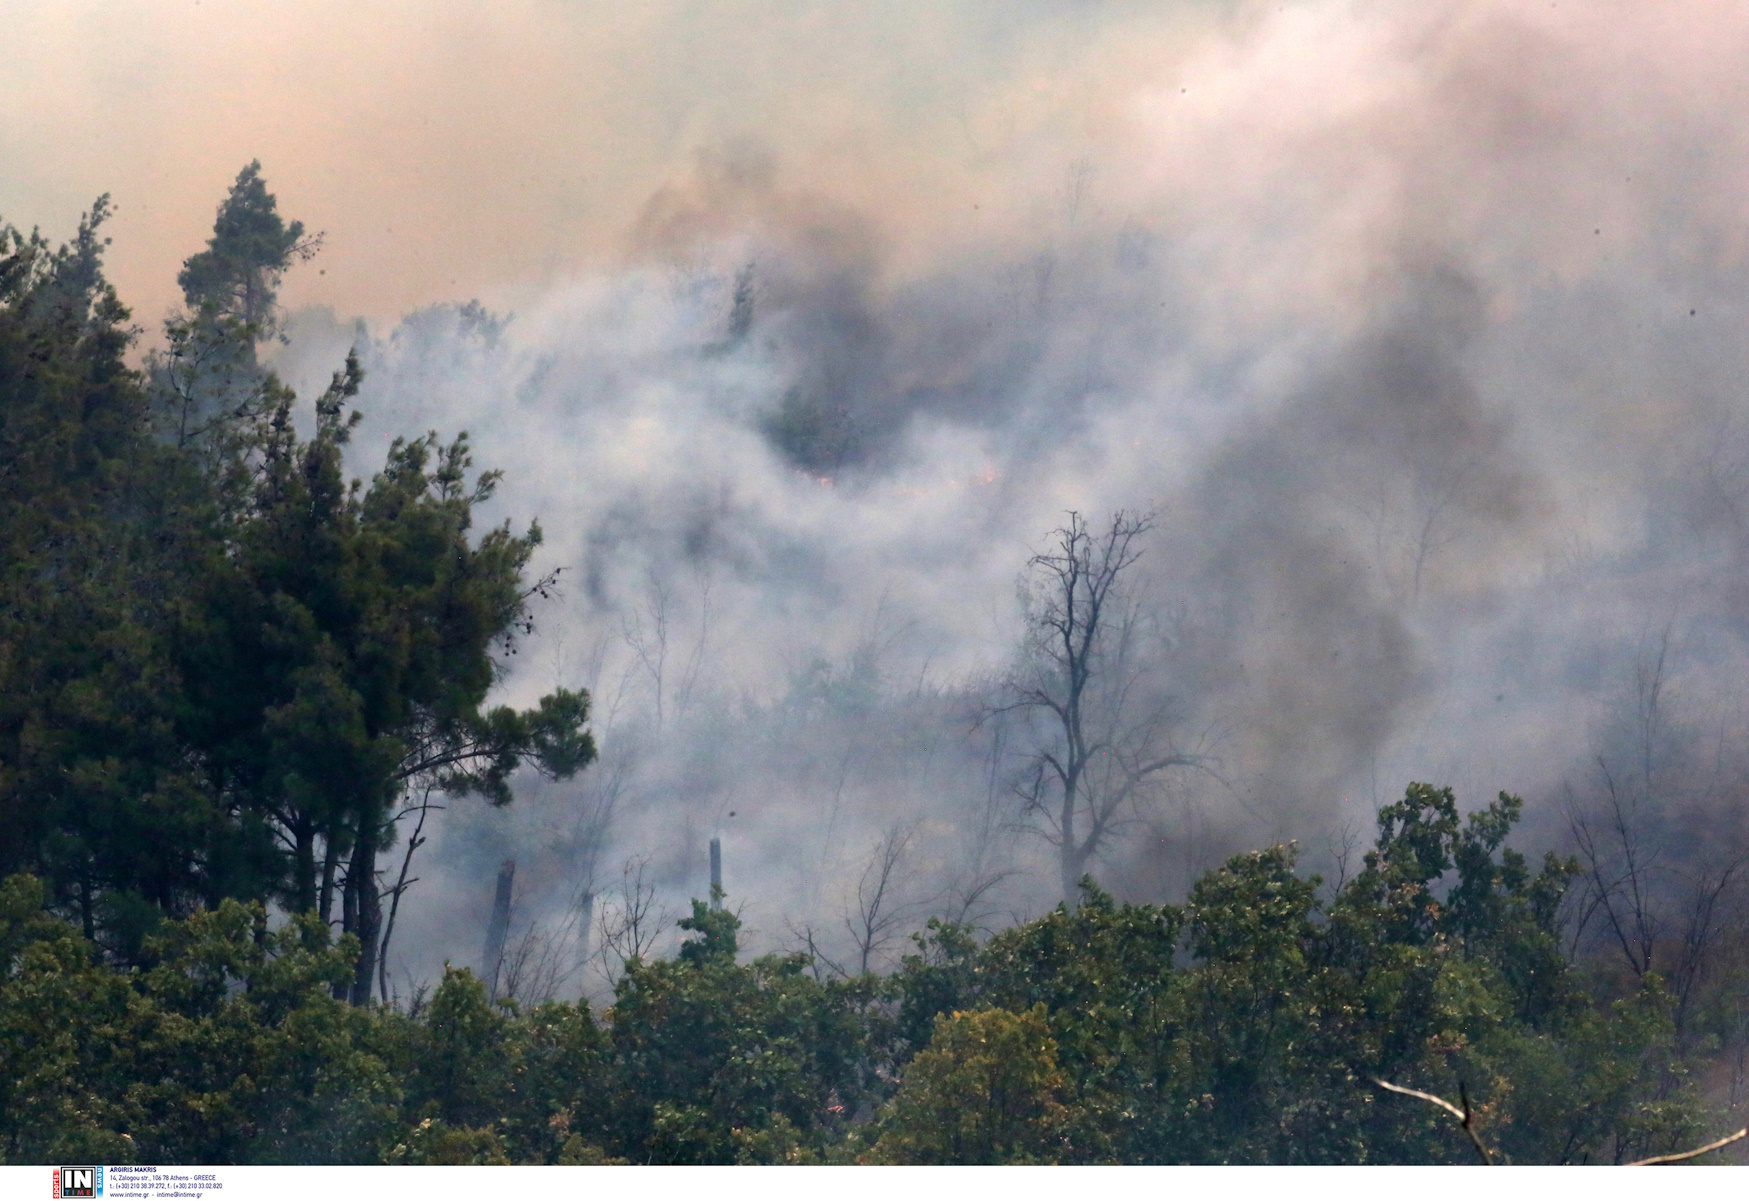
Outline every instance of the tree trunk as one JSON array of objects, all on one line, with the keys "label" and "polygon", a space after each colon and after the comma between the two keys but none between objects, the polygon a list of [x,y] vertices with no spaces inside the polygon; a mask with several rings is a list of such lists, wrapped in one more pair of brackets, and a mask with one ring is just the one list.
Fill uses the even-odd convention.
[{"label": "tree trunk", "polygon": [[311,822],[301,821],[294,826],[295,849],[294,854],[293,909],[296,914],[308,912],[316,907],[314,844],[315,831]]},{"label": "tree trunk", "polygon": [[483,956],[483,971],[489,999],[496,1001],[499,994],[501,971],[510,918],[516,861],[508,859],[501,865],[496,884],[494,900]]},{"label": "tree trunk", "polygon": [[[341,935],[356,934],[358,925],[357,902],[357,895],[351,884],[352,876],[352,864],[350,863],[340,885],[342,914],[341,921]],[[351,988],[346,982],[334,984],[333,993],[335,999],[345,1001],[351,996]]]},{"label": "tree trunk", "polygon": [[595,894],[592,890],[584,892],[581,903],[581,925],[579,962],[586,962],[591,954],[595,901]]},{"label": "tree trunk", "polygon": [[318,911],[324,927],[331,927],[331,914],[337,864],[337,851],[332,830],[325,839],[325,846]]},{"label": "tree trunk", "polygon": [[373,823],[362,823],[347,874],[348,908],[355,921],[354,932],[360,940],[360,951],[350,996],[352,1005],[365,1005],[370,1002],[375,980],[379,940],[382,926],[381,901],[375,868],[377,831]]},{"label": "tree trunk", "polygon": [[1071,912],[1078,908],[1081,891],[1081,881],[1086,874],[1087,855],[1085,849],[1067,844],[1061,848],[1060,861],[1064,905]]},{"label": "tree trunk", "polygon": [[1071,913],[1077,908],[1080,895],[1080,881],[1085,871],[1088,850],[1079,843],[1075,825],[1077,791],[1075,783],[1065,783],[1062,808],[1059,821],[1061,885],[1064,905]]}]

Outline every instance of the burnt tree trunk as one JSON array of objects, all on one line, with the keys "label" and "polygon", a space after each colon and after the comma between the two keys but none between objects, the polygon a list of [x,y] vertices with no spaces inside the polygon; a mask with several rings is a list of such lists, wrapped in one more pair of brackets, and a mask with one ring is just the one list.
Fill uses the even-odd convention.
[{"label": "burnt tree trunk", "polygon": [[500,978],[509,925],[515,868],[515,860],[507,859],[502,864],[498,874],[492,912],[488,928],[483,957],[484,982],[490,999],[496,1000],[499,992]]}]

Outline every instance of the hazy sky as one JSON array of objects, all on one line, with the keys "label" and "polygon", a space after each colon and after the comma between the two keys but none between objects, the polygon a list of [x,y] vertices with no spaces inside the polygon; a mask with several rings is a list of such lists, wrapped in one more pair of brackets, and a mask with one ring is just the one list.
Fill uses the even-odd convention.
[{"label": "hazy sky", "polygon": [[622,252],[646,201],[701,154],[753,139],[775,157],[785,178],[819,196],[871,206],[914,255],[920,239],[961,233],[1020,202],[1012,187],[1031,170],[1057,173],[1076,146],[1125,121],[1136,87],[1170,77],[1190,30],[1208,23],[1215,4],[900,0],[878,4],[548,0],[270,3],[251,0],[24,0],[7,6],[7,53],[0,65],[0,213],[17,223],[65,229],[97,193],[111,191],[118,206],[113,276],[145,314],[169,303],[176,264],[203,240],[216,200],[242,163],[259,156],[285,208],[328,236],[321,274],[296,277],[285,298],[389,318],[421,302],[507,289]]}]

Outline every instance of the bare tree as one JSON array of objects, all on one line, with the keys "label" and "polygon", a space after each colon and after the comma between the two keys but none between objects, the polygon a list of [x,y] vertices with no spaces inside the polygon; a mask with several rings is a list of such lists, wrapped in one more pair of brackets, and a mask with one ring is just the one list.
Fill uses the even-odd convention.
[{"label": "bare tree", "polygon": [[1005,814],[1006,794],[1003,778],[1003,766],[1007,757],[1008,719],[999,718],[989,723],[990,741],[984,756],[985,794],[975,821],[964,844],[964,854],[959,869],[950,880],[945,895],[948,905],[943,915],[956,924],[978,924],[988,919],[993,911],[989,904],[990,895],[1015,872],[1002,853],[1004,841],[1013,833],[1012,823]]},{"label": "bare tree", "polygon": [[622,621],[623,637],[650,678],[653,691],[655,726],[659,732],[665,720],[665,683],[673,599],[672,592],[655,572],[647,574],[643,612]]},{"label": "bare tree", "polygon": [[1152,515],[1119,511],[1103,533],[1095,533],[1079,513],[1069,512],[1067,524],[1051,533],[1051,547],[1030,559],[1025,596],[1028,629],[1024,663],[1006,679],[1004,711],[1023,712],[1034,718],[1035,741],[1019,791],[1027,813],[1058,851],[1063,897],[1072,906],[1087,868],[1138,805],[1153,798],[1169,769],[1199,765],[1201,758],[1181,752],[1173,743],[1177,706],[1154,671],[1160,645],[1143,646],[1151,628],[1126,574],[1141,558],[1140,542],[1153,527]]},{"label": "bare tree", "polygon": [[[408,838],[397,882],[383,894],[391,899],[385,923],[378,960],[379,997],[386,1006],[390,1001],[388,966],[388,955],[402,897],[406,891],[418,878],[409,875],[413,855],[427,840],[423,832],[429,813],[446,808],[432,803],[432,796],[438,785],[435,778],[427,777],[420,786],[404,793],[402,806],[393,820],[397,823],[408,817],[414,818],[414,826]],[[419,800],[413,800],[416,792]]]},{"label": "bare tree", "polygon": [[596,958],[607,981],[611,986],[630,962],[647,957],[667,925],[667,912],[656,904],[656,888],[647,878],[648,858],[633,857],[622,865],[622,881],[616,892],[617,900],[602,906],[597,921],[601,944]]},{"label": "bare tree", "polygon": [[1328,848],[1335,870],[1334,878],[1331,884],[1331,896],[1339,895],[1353,874],[1352,866],[1357,860],[1356,852],[1361,847],[1361,830],[1353,818],[1345,818],[1338,833],[1329,840]]},{"label": "bare tree", "polygon": [[1654,900],[1653,879],[1660,866],[1656,850],[1649,847],[1638,822],[1638,800],[1628,794],[1602,759],[1597,762],[1603,786],[1602,802],[1587,812],[1568,797],[1569,826],[1579,851],[1585,875],[1585,903],[1579,919],[1579,935],[1592,920],[1600,920],[1637,979],[1653,970],[1654,958],[1664,922]]},{"label": "bare tree", "polygon": [[1069,225],[1074,226],[1078,223],[1089,194],[1094,172],[1093,165],[1089,159],[1081,157],[1070,163],[1066,172],[1064,186],[1064,201],[1065,215]]},{"label": "bare tree", "polygon": [[680,663],[679,677],[670,690],[670,659],[679,655],[683,637],[678,628],[687,604],[668,580],[653,569],[646,573],[641,604],[638,610],[621,620],[621,637],[635,658],[619,685],[623,691],[631,676],[640,672],[648,679],[653,705],[654,724],[658,733],[670,717],[683,717],[690,706],[708,658],[713,618],[712,599],[713,578],[707,565],[694,568],[697,626],[690,649]]},{"label": "bare tree", "polygon": [[503,956],[500,969],[500,995],[535,1002],[554,1000],[583,966],[577,939],[580,913],[573,908],[556,925],[534,920],[510,943]]},{"label": "bare tree", "polygon": [[[846,740],[838,765],[832,800],[828,810],[819,858],[822,874],[826,874],[836,862],[834,847],[838,821],[843,804],[845,790],[858,749],[854,741]],[[818,885],[815,889],[816,898]]]},{"label": "bare tree", "polygon": [[[618,739],[610,751],[601,757],[598,770],[577,789],[572,809],[575,817],[568,830],[560,832],[553,844],[554,852],[571,866],[569,876],[574,883],[571,902],[573,909],[591,905],[601,890],[598,878],[602,858],[610,843],[615,817],[630,788],[638,766],[639,748],[634,738]],[[585,921],[585,939],[591,923]]]},{"label": "bare tree", "polygon": [[685,662],[675,699],[677,715],[683,717],[690,706],[706,660],[710,637],[712,620],[711,596],[713,579],[707,564],[696,568],[698,603],[698,632],[692,649]]},{"label": "bare tree", "polygon": [[897,873],[915,833],[916,828],[894,823],[878,841],[859,881],[854,914],[847,911],[844,921],[858,953],[859,974],[868,974],[871,959],[891,943],[906,919],[908,908],[899,902]]},{"label": "bare tree", "polygon": [[1658,971],[1675,995],[1677,1033],[1686,1040],[1694,1013],[1701,1009],[1736,923],[1737,908],[1749,870],[1749,850],[1717,814],[1720,803],[1735,805],[1741,781],[1722,765],[1722,751],[1708,768],[1704,743],[1671,708],[1671,628],[1668,624],[1635,660],[1631,706],[1626,706],[1611,737],[1612,753],[1596,756],[1596,785],[1581,798],[1569,788],[1566,799],[1568,824],[1583,871],[1572,944],[1577,947],[1589,937],[1614,948],[1636,980]]},{"label": "bare tree", "polygon": [[1727,1108],[1734,1112],[1749,1099],[1749,1038],[1749,936],[1749,907],[1739,901],[1732,926],[1733,936],[1728,943],[1719,991],[1721,998],[1718,1014],[1720,1033],[1731,1069]]},{"label": "bare tree", "polygon": [[1584,869],[1584,899],[1575,933],[1576,942],[1592,921],[1600,922],[1605,936],[1618,948],[1636,979],[1652,971],[1667,920],[1659,895],[1668,875],[1654,825],[1670,787],[1663,776],[1672,726],[1666,704],[1671,628],[1666,624],[1654,648],[1643,647],[1634,664],[1632,707],[1611,737],[1614,753],[1595,756],[1597,784],[1588,803],[1581,803],[1569,789],[1566,801],[1568,823]]},{"label": "bare tree", "polygon": [[1682,873],[1683,890],[1680,915],[1682,938],[1675,955],[1671,973],[1671,987],[1677,998],[1676,1022],[1678,1029],[1685,1029],[1701,987],[1712,965],[1716,943],[1730,925],[1728,899],[1749,858],[1740,854],[1708,856],[1696,869]]},{"label": "bare tree", "polygon": [[[1419,601],[1426,575],[1441,551],[1462,542],[1471,532],[1464,523],[1473,510],[1486,477],[1474,455],[1439,461],[1423,470],[1408,470],[1399,479],[1382,474],[1371,476],[1356,506],[1371,522],[1374,553],[1385,579],[1390,583],[1400,603],[1412,607]],[[1352,478],[1345,472],[1338,472],[1345,488]]]},{"label": "bare tree", "polygon": [[849,974],[842,965],[825,954],[820,945],[819,934],[811,923],[796,924],[790,920],[787,925],[801,952],[808,956],[811,970],[816,980],[823,981],[829,978],[847,979]]},{"label": "bare tree", "polygon": [[1672,863],[1658,849],[1662,836],[1642,817],[1638,798],[1629,796],[1606,772],[1603,795],[1588,812],[1568,796],[1568,817],[1583,873],[1583,886],[1573,940],[1575,947],[1585,940],[1587,926],[1597,924],[1597,937],[1615,948],[1636,980],[1656,971],[1664,977],[1676,1000],[1674,1023],[1684,1039],[1720,956],[1722,946],[1742,921],[1735,911],[1749,864],[1749,854],[1725,839],[1715,847],[1690,849],[1688,865]]}]

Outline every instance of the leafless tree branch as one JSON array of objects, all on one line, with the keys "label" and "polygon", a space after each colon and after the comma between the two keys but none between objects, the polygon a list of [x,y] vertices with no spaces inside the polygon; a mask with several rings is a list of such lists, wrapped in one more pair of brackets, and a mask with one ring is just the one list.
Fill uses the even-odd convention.
[{"label": "leafless tree branch", "polygon": [[1624,1166],[1650,1166],[1682,1162],[1715,1151],[1749,1136],[1749,1128],[1744,1128],[1732,1134],[1690,1151],[1653,1157],[1633,1162]]},{"label": "leafless tree branch", "polygon": [[1143,540],[1154,527],[1153,515],[1118,511],[1107,528],[1095,531],[1077,511],[1028,564],[1026,661],[1004,681],[1003,698],[988,715],[1024,714],[1036,719],[1028,769],[1014,784],[1024,814],[1057,850],[1064,899],[1073,905],[1088,866],[1156,794],[1163,775],[1176,768],[1200,766],[1202,759],[1173,745],[1179,704],[1165,687],[1159,671],[1164,642],[1151,613],[1140,605],[1126,575],[1141,558]]},{"label": "leafless tree branch", "polygon": [[1426,1092],[1397,1085],[1375,1077],[1371,1082],[1391,1092],[1420,1099],[1436,1105],[1456,1117],[1481,1159],[1484,1165],[1493,1166],[1493,1158],[1480,1138],[1475,1128],[1474,1113],[1469,1103],[1466,1090],[1460,1082],[1461,1109],[1440,1097]]},{"label": "leafless tree branch", "polygon": [[845,913],[845,923],[858,952],[859,974],[867,974],[873,957],[892,941],[905,919],[906,911],[894,895],[897,886],[896,873],[905,856],[915,832],[915,827],[894,824],[878,841],[859,881],[854,913]]}]

